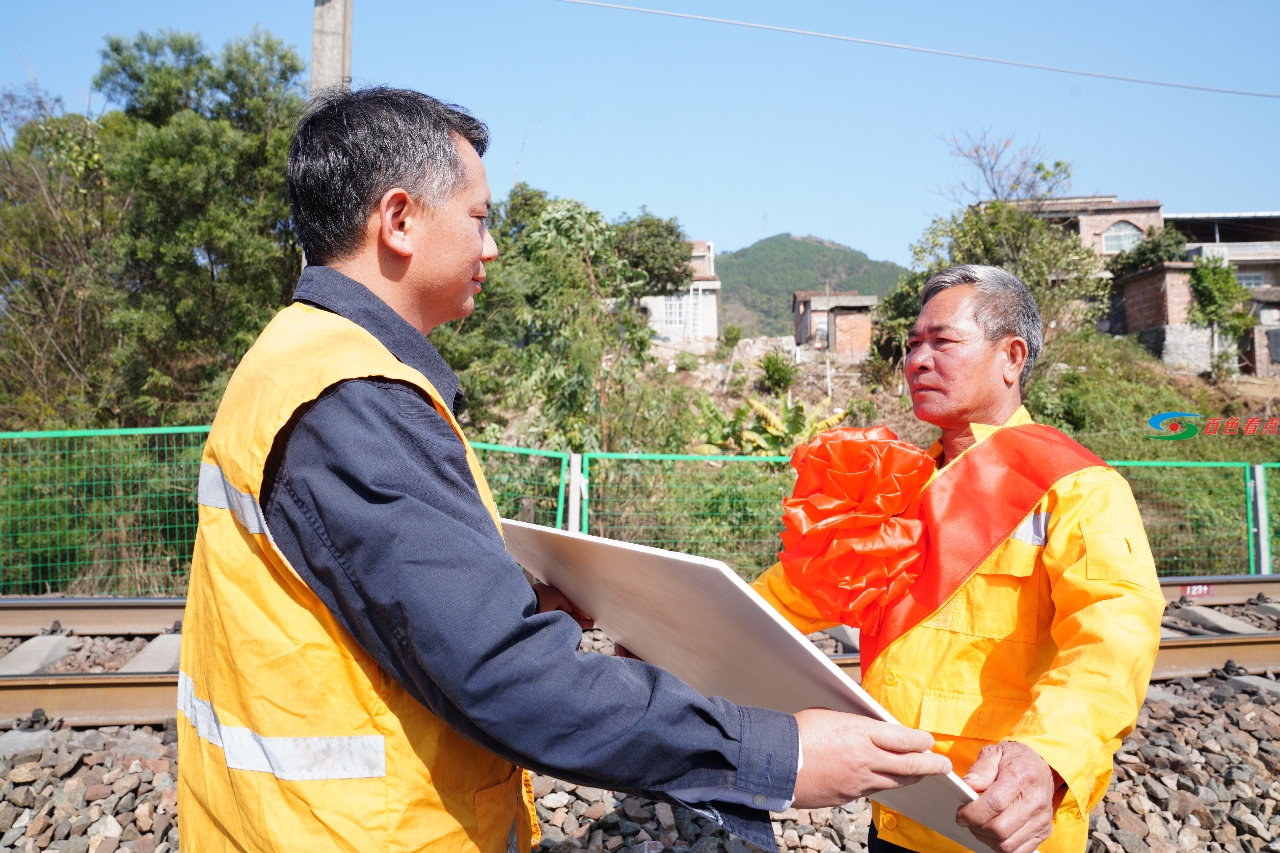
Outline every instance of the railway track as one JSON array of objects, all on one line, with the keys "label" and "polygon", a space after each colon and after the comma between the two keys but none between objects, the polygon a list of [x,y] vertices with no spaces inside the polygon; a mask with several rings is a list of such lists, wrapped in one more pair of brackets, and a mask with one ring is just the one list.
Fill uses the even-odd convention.
[{"label": "railway track", "polygon": [[[0,730],[11,727],[38,708],[72,726],[161,724],[175,714],[178,654],[184,599],[38,598],[0,597],[0,638],[15,638],[21,644],[0,659]],[[1177,625],[1180,630],[1166,627],[1152,680],[1207,676],[1230,660],[1254,673],[1280,669],[1280,632],[1253,628],[1241,634],[1223,631],[1241,623],[1223,610],[1265,606],[1265,597],[1280,599],[1280,575],[1163,579],[1162,586],[1167,602],[1188,604],[1166,611],[1176,616],[1165,625]],[[65,656],[70,635],[150,637],[148,645],[115,673],[51,673],[45,670]],[[854,652],[831,655],[832,661],[856,679],[860,679],[860,656]],[[1280,621],[1280,604],[1274,604],[1274,615]]]}]

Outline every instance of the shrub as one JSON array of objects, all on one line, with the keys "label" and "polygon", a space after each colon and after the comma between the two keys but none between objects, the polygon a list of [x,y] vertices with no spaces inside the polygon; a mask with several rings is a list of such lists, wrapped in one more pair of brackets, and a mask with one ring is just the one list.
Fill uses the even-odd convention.
[{"label": "shrub", "polygon": [[764,373],[760,383],[762,389],[771,394],[781,394],[788,390],[795,381],[798,370],[791,357],[781,350],[771,350],[762,357],[758,365]]}]

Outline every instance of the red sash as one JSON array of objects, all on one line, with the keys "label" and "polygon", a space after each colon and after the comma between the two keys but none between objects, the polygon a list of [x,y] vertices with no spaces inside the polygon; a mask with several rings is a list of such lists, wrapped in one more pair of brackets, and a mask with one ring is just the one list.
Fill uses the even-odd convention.
[{"label": "red sash", "polygon": [[924,523],[926,542],[922,572],[905,594],[887,607],[878,633],[860,635],[861,669],[865,673],[874,659],[891,643],[938,611],[1014,531],[1058,480],[1090,467],[1107,467],[1104,461],[1061,432],[1047,425],[1029,424],[1000,429],[946,466],[921,494],[918,516]]}]

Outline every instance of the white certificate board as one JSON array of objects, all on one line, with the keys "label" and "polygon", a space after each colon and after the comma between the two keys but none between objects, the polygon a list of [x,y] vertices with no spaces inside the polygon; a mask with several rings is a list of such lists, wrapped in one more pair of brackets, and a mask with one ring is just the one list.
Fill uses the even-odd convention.
[{"label": "white certificate board", "polygon": [[[763,707],[790,713],[817,706],[893,722],[892,716],[802,635],[722,562],[504,519],[505,546],[518,563],[539,580],[560,590],[609,636],[642,659],[677,676],[705,696],[720,696],[737,704]],[[875,795],[876,801],[974,851],[990,850],[955,822],[956,811],[977,796],[954,772],[944,777],[930,777],[916,785]]]}]

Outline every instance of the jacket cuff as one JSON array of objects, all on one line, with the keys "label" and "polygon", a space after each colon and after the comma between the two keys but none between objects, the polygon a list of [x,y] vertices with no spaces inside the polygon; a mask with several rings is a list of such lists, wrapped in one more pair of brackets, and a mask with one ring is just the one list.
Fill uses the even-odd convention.
[{"label": "jacket cuff", "polygon": [[799,758],[799,737],[797,724],[794,715],[758,707],[738,706],[741,722],[740,751],[737,771],[731,784],[733,788],[755,794],[762,806],[766,799],[793,799]]}]

